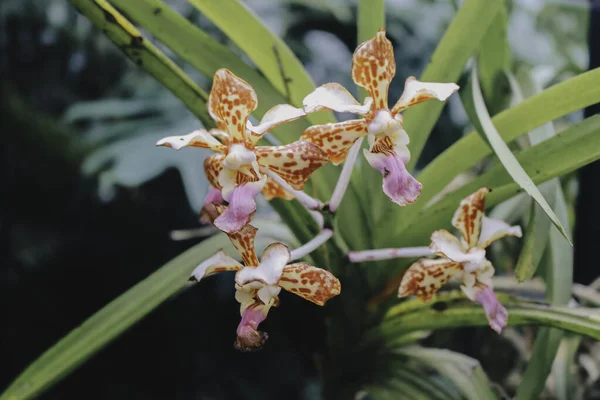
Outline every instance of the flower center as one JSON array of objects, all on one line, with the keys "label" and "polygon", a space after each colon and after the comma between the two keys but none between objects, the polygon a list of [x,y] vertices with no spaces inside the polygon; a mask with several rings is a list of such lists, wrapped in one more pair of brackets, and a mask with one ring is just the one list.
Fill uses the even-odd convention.
[{"label": "flower center", "polygon": [[375,117],[369,122],[368,127],[368,132],[373,135],[381,135],[392,136],[400,130],[402,129],[402,117],[398,113],[394,119],[388,109],[382,109],[377,111]]},{"label": "flower center", "polygon": [[229,149],[229,151],[223,162],[223,166],[228,169],[236,171],[245,166],[250,166],[256,161],[256,157],[253,151],[249,150],[244,146],[239,144],[233,144]]}]

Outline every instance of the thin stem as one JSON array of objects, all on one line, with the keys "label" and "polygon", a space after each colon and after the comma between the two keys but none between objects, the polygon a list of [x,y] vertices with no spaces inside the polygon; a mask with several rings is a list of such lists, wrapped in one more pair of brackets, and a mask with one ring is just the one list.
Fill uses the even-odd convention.
[{"label": "thin stem", "polygon": [[329,203],[329,208],[331,212],[334,212],[340,204],[347,189],[351,176],[353,168],[363,141],[365,137],[360,137],[351,148],[346,159],[332,196]]},{"label": "thin stem", "polygon": [[323,203],[316,199],[306,194],[305,192],[293,189],[288,183],[275,173],[265,168],[261,167],[261,171],[271,178],[277,183],[283,187],[286,191],[290,193],[301,203],[309,210],[319,210],[323,208]]},{"label": "thin stem", "polygon": [[402,258],[425,257],[435,255],[430,251],[429,247],[408,247],[406,248],[394,248],[358,251],[349,252],[348,255],[350,261],[354,263],[368,261],[385,260],[397,258]]},{"label": "thin stem", "polygon": [[291,251],[290,261],[299,259],[312,252],[332,237],[333,233],[332,229],[324,229],[312,239],[308,242],[300,247]]}]

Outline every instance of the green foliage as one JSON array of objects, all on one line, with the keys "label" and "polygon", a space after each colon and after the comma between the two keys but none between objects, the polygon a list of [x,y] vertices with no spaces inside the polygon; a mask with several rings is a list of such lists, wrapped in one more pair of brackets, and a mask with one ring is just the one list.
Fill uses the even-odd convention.
[{"label": "green foliage", "polygon": [[[565,307],[571,298],[572,248],[563,238],[570,238],[567,203],[558,178],[600,158],[600,115],[588,118],[555,135],[550,126],[539,127],[600,100],[600,68],[558,83],[504,111],[505,83],[514,85],[507,36],[508,12],[503,1],[465,0],[446,31],[420,79],[431,82],[456,82],[470,59],[477,52],[481,73],[474,64],[465,98],[472,103],[477,128],[445,150],[417,176],[425,187],[415,204],[401,209],[381,194],[379,173],[360,160],[338,215],[326,215],[326,226],[335,228],[335,238],[310,255],[316,264],[333,272],[343,283],[343,294],[329,305],[327,323],[328,347],[322,362],[325,392],[329,397],[347,398],[362,389],[376,398],[396,398],[400,392],[411,398],[440,398],[497,399],[479,362],[461,354],[416,345],[430,330],[489,325],[483,309],[457,291],[438,294],[430,303],[418,300],[388,301],[397,288],[398,273],[412,260],[386,262],[368,266],[347,263],[346,251],[370,248],[426,245],[432,231],[448,227],[459,200],[483,186],[493,188],[486,205],[491,208],[525,190],[539,205],[533,205],[515,275],[521,280],[532,278],[545,250],[548,262],[540,271],[548,287],[548,306],[501,294],[497,295],[509,311],[509,326],[535,325],[540,327],[531,360],[516,395],[520,399],[539,397],[566,330],[600,340],[600,322],[592,309]],[[223,45],[160,0],[111,0],[120,13],[105,0],[69,0],[135,62],[177,96],[208,128],[214,125],[206,110],[207,94],[170,59],[136,29],[124,14],[208,79],[218,68],[228,68],[249,82],[259,94],[258,118],[274,104],[289,103],[301,107],[303,97],[314,89],[313,81],[291,49],[239,0],[191,0],[192,5],[224,33],[238,49]],[[163,302],[185,289],[191,270],[217,248],[230,246],[224,235],[217,235],[190,249],[108,304],[34,361],[3,394],[1,399],[32,398],[51,386]],[[306,209],[296,201],[273,200],[271,204],[291,231],[268,223],[259,226],[259,247],[275,239],[295,244],[309,241],[320,230]],[[405,128],[411,138],[412,159],[407,168],[413,169],[445,104],[433,100],[406,111]],[[358,43],[372,37],[385,23],[385,1],[361,0],[358,5]],[[293,141],[307,126],[335,121],[332,112],[319,112],[275,132],[278,140]],[[339,170],[329,166],[314,176],[307,191],[325,201],[336,181]],[[487,158],[484,171],[467,183],[440,197],[440,192],[461,173],[473,168]],[[109,112],[121,118],[148,104],[130,102],[131,110],[108,104]],[[510,144],[528,131],[530,146],[514,154]],[[90,112],[76,108],[66,117],[73,120]],[[362,377],[352,385],[345,385],[352,376]],[[236,55],[240,49],[253,65]]]}]

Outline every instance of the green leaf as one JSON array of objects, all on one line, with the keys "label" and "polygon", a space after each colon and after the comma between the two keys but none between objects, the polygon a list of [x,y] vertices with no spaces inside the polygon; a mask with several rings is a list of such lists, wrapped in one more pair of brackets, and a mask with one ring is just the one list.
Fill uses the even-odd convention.
[{"label": "green leaf", "polygon": [[148,40],[124,17],[105,0],[69,0],[73,6],[99,29],[136,64],[141,67],[178,97],[191,112],[195,115],[208,127],[213,127],[214,123],[208,114],[206,106],[208,95],[187,76],[174,62],[165,55]]},{"label": "green leaf", "polygon": [[578,377],[573,373],[572,367],[575,363],[577,352],[583,337],[571,335],[563,338],[556,356],[552,369],[552,375],[555,385],[555,395],[558,400],[573,400],[577,398],[577,381]]},{"label": "green leaf", "polygon": [[[0,400],[26,399],[34,397],[66,376],[102,348],[148,314],[166,300],[175,295],[185,288],[189,286],[188,279],[194,268],[205,259],[211,256],[220,248],[224,248],[231,255],[237,254],[225,234],[218,234],[193,247],[175,258],[98,311],[45,352],[22,372],[0,397]],[[257,248],[262,248],[274,240],[281,240],[282,231],[267,223],[263,226],[258,224],[260,229],[257,239]],[[271,238],[263,233],[269,232],[279,237]]]},{"label": "green leaf", "polygon": [[[568,128],[554,137],[535,146],[528,148],[517,154],[517,160],[537,184],[568,173],[600,158],[600,116],[594,116]],[[463,198],[484,186],[490,186],[493,190],[486,200],[486,207],[489,208],[512,197],[520,191],[519,186],[515,183],[502,165],[498,163],[495,167],[475,179],[470,183],[447,195],[429,207],[416,213],[406,224],[398,234],[392,242],[394,247],[424,246],[429,243],[429,237],[434,230],[451,227],[450,223],[457,206]],[[401,234],[405,231],[411,234]]]},{"label": "green leaf", "polygon": [[[414,312],[399,315],[392,318],[384,320],[375,328],[365,335],[365,346],[374,345],[387,347],[389,341],[393,341],[396,336],[415,331],[471,326],[489,326],[484,310],[480,305],[469,302],[462,304],[454,302],[449,302],[444,310],[439,303],[435,308],[431,307]],[[536,305],[522,302],[504,303],[509,313],[508,326],[533,325],[542,325],[589,336],[594,339],[600,340],[600,318],[596,315],[598,310],[581,308],[575,309]]]},{"label": "green leaf", "polygon": [[485,134],[492,148],[502,164],[511,176],[540,206],[563,235],[570,243],[570,240],[565,230],[552,209],[533,181],[527,174],[500,135],[496,129],[489,115],[484,102],[477,75],[477,64],[475,63],[473,68],[472,75],[473,93],[475,109],[480,123]]},{"label": "green leaf", "polygon": [[[504,141],[508,143],[525,133],[541,125],[593,104],[600,102],[600,85],[595,84],[600,80],[600,67],[592,70],[555,85],[511,108],[495,116],[492,121]],[[423,208],[449,183],[460,173],[471,167],[493,152],[482,137],[476,131],[472,131],[447,149],[426,167],[417,177],[423,185],[423,189],[417,201],[405,212],[395,212],[393,223],[398,225],[398,233],[415,212]],[[392,245],[382,242],[381,247]]]},{"label": "green leaf", "polygon": [[395,352],[417,360],[429,367],[436,370],[441,374],[449,378],[458,388],[465,397],[470,400],[476,400],[497,399],[497,397],[490,388],[488,379],[480,364],[477,360],[459,353],[448,350],[413,346],[395,350]]},{"label": "green leaf", "polygon": [[478,53],[478,58],[480,69],[480,75],[481,83],[486,99],[490,100],[492,104],[496,103],[495,99],[505,94],[499,92],[506,80],[504,71],[510,68],[511,61],[510,50],[507,33],[508,17],[506,2],[501,0],[502,4],[499,11],[491,24],[481,42]]},{"label": "green leaf", "polygon": [[[236,45],[240,47],[257,66],[278,91],[293,105],[300,106],[304,97],[314,89],[314,83],[300,61],[283,41],[267,28],[254,13],[238,0],[190,0],[190,3],[205,15],[231,39]],[[312,115],[310,120],[314,124],[321,124],[336,121],[332,112],[320,112]]]},{"label": "green leaf", "polygon": [[[538,398],[544,389],[547,378],[551,371],[553,362],[565,333],[561,330],[549,328],[542,328],[538,332],[531,358],[523,375],[521,383],[517,389],[515,400],[522,400]],[[545,277],[547,288],[547,300],[554,305],[567,305],[571,297],[573,266],[573,248],[564,241],[559,233],[554,228],[550,233],[550,263],[546,266]],[[559,219],[570,235],[567,206],[562,190],[557,181],[552,187],[555,191],[556,203],[555,207]]]},{"label": "green leaf", "polygon": [[[233,51],[218,42],[160,0],[113,0],[112,3],[127,14],[134,21],[145,28],[157,39],[170,48],[173,52],[209,78],[220,68],[227,68],[251,84],[256,91],[259,100],[256,115],[260,117],[275,104],[287,103],[287,99],[266,79],[255,69],[241,60]],[[286,130],[275,130],[274,134],[279,140],[283,140],[286,132],[285,139],[289,139],[295,133],[294,139],[309,125],[307,119],[302,119],[286,125]]]},{"label": "green leaf", "polygon": [[[465,0],[452,22],[444,34],[433,55],[430,62],[421,76],[420,81],[439,82],[456,82],[470,57],[480,46],[481,41],[502,6],[502,2],[498,1],[476,0]],[[412,156],[407,168],[412,170],[445,104],[433,100],[410,108],[404,112],[404,126],[410,137],[409,148]]]}]

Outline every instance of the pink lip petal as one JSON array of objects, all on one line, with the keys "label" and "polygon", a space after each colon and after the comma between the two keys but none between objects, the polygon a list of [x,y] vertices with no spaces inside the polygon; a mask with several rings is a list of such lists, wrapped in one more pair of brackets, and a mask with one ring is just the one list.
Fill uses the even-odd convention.
[{"label": "pink lip petal", "polygon": [[252,182],[235,187],[229,195],[224,199],[230,203],[226,210],[214,221],[214,225],[223,232],[231,234],[240,231],[249,221],[251,216],[256,210],[256,204],[254,199],[263,187]]},{"label": "pink lip petal", "polygon": [[475,301],[483,306],[491,328],[499,334],[501,333],[506,326],[508,317],[508,313],[504,306],[499,302],[495,294],[491,288],[487,286],[483,287],[480,287],[475,296]]},{"label": "pink lip petal", "polygon": [[239,325],[237,329],[237,337],[234,346],[237,350],[244,352],[249,352],[258,350],[263,347],[264,344],[268,338],[268,334],[257,330],[260,323],[266,319],[267,313],[263,306],[255,306],[249,307],[244,311]]},{"label": "pink lip petal", "polygon": [[213,187],[211,187],[208,194],[205,199],[200,215],[200,222],[207,224],[212,223],[217,217],[217,211],[214,205],[214,203],[222,204],[224,200],[223,199],[221,194],[221,190]]},{"label": "pink lip petal", "polygon": [[365,155],[371,166],[379,171],[383,176],[383,183],[382,185],[384,193],[396,204],[403,206],[414,202],[420,194],[422,187],[421,183],[416,180],[406,169],[405,165],[402,159],[396,154],[385,155],[380,153],[372,153],[365,150]]}]

